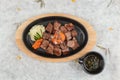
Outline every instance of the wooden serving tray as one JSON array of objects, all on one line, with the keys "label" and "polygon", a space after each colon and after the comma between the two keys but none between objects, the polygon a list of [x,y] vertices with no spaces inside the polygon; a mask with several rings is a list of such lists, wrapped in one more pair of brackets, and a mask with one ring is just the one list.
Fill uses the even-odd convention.
[{"label": "wooden serving tray", "polygon": [[[76,59],[81,57],[91,50],[94,46],[96,43],[96,33],[92,27],[92,26],[82,19],[74,16],[72,15],[64,14],[60,14],[57,13],[53,14],[45,14],[36,16],[27,20],[21,25],[19,27],[16,32],[16,33],[15,37],[17,46],[25,53],[30,56],[34,58],[39,60],[43,60],[51,62],[64,62]],[[88,36],[88,40],[84,48],[78,52],[73,55],[67,57],[57,58],[53,58],[41,56],[36,54],[27,48],[23,41],[23,33],[27,26],[33,22],[41,18],[48,17],[53,17],[51,16],[56,16],[68,18],[76,21],[83,25],[87,32]]]}]

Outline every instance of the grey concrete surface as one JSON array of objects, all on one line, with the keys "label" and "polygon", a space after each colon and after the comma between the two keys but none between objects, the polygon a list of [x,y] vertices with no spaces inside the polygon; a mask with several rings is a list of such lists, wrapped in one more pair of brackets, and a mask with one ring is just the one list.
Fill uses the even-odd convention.
[{"label": "grey concrete surface", "polygon": [[[39,3],[36,3],[35,0],[0,0],[0,80],[119,80],[120,78],[120,0],[112,0],[112,2],[109,6],[110,0],[77,0],[74,3],[70,0],[44,0],[45,2],[45,7],[41,8],[40,7]],[[100,52],[104,57],[105,61],[105,67],[103,71],[100,74],[96,75],[90,75],[84,72],[82,68],[79,64],[74,61],[67,62],[63,63],[52,63],[43,61],[39,61],[35,59],[29,57],[21,51],[18,48],[15,43],[15,33],[19,23],[20,24],[29,18],[40,14],[44,14],[45,13],[66,13],[71,14],[84,19],[91,24],[96,31],[97,35],[97,44],[98,44],[110,49],[111,54],[109,54],[105,55],[105,51],[95,46],[92,50]]]}]

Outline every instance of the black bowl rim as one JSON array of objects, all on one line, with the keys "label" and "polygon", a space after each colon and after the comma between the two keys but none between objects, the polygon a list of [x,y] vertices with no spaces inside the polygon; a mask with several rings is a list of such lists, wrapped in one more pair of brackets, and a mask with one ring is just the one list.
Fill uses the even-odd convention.
[{"label": "black bowl rim", "polygon": [[[87,54],[80,58],[78,59],[83,61],[82,66],[85,72],[87,72],[88,74],[95,75],[101,73],[104,70],[104,67],[105,67],[105,60],[104,60],[104,57],[99,52],[96,51],[90,51],[90,52],[88,52]],[[87,71],[84,60],[87,56],[92,54],[94,55],[94,54],[100,57],[100,58],[102,58],[102,61],[103,61],[102,69],[100,71],[97,71],[98,70],[94,71],[95,73],[92,73],[92,71]],[[81,63],[80,64],[81,64]],[[97,71],[97,72],[96,71]]]}]

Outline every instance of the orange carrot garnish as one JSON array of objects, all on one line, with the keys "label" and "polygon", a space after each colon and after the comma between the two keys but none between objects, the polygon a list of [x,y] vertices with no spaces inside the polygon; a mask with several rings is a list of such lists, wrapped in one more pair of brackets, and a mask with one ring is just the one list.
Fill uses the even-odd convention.
[{"label": "orange carrot garnish", "polygon": [[43,40],[44,39],[38,39],[40,40],[36,40],[34,44],[31,46],[35,49],[38,49],[40,46]]}]

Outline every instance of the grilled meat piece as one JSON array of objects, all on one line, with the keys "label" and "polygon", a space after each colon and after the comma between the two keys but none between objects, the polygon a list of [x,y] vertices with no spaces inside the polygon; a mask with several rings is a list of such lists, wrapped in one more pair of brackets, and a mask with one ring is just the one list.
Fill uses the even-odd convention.
[{"label": "grilled meat piece", "polygon": [[48,39],[46,40],[50,39],[51,35],[52,34],[48,33],[44,32],[43,35],[43,39]]},{"label": "grilled meat piece", "polygon": [[46,28],[46,32],[47,31],[50,33],[52,33],[53,29],[53,25],[50,23],[49,22]]},{"label": "grilled meat piece", "polygon": [[61,25],[58,21],[55,21],[54,24],[54,30],[59,31],[59,29]]},{"label": "grilled meat piece", "polygon": [[54,46],[50,43],[46,51],[47,53],[52,54],[53,54],[53,52]]},{"label": "grilled meat piece", "polygon": [[75,30],[73,30],[71,31],[72,37],[76,37],[77,35],[77,31]]},{"label": "grilled meat piece", "polygon": [[71,32],[69,31],[65,33],[66,39],[68,40],[72,39]]},{"label": "grilled meat piece", "polygon": [[69,54],[69,48],[67,48],[65,49],[62,50],[63,55]]},{"label": "grilled meat piece", "polygon": [[57,56],[61,56],[62,52],[61,54],[61,49],[56,47],[54,49],[54,54]]},{"label": "grilled meat piece", "polygon": [[64,43],[66,42],[62,43],[61,42],[60,47],[62,50],[68,48],[66,43]]},{"label": "grilled meat piece", "polygon": [[74,25],[71,23],[67,24],[65,24],[66,29],[69,31],[70,31],[74,29]]},{"label": "grilled meat piece", "polygon": [[48,40],[43,40],[43,41],[40,47],[45,50],[46,50],[47,46],[48,48],[49,42]]},{"label": "grilled meat piece", "polygon": [[70,40],[67,42],[67,46],[73,49],[74,50],[78,48],[79,46],[78,42],[75,40]]},{"label": "grilled meat piece", "polygon": [[63,26],[61,26],[60,29],[63,33],[66,33],[67,31],[67,29]]}]

